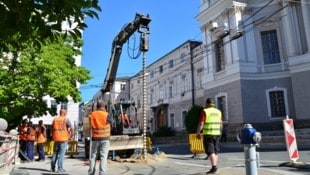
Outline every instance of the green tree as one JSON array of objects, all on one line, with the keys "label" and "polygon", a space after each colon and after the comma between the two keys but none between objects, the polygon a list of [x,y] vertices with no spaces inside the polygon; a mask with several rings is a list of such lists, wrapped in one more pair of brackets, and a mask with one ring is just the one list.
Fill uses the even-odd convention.
[{"label": "green tree", "polygon": [[41,116],[48,113],[52,115],[56,114],[55,109],[47,107],[46,103],[43,99],[44,96],[48,95],[55,98],[56,102],[67,102],[69,96],[76,102],[81,100],[80,92],[76,87],[77,83],[84,83],[91,78],[88,70],[80,66],[76,66],[74,57],[80,55],[81,39],[80,41],[80,45],[72,45],[75,43],[71,37],[64,38],[59,36],[54,42],[45,42],[48,43],[39,49],[32,47],[26,47],[21,51],[11,47],[9,54],[2,53],[0,71],[0,115],[7,120],[11,128],[16,127],[21,120],[23,116]]},{"label": "green tree", "polygon": [[197,128],[199,120],[200,114],[203,109],[203,107],[201,106],[196,105],[192,106],[190,110],[187,113],[185,117],[185,126],[188,133],[193,134],[191,133],[196,133]]},{"label": "green tree", "polygon": [[[98,19],[97,11],[102,11],[98,4],[98,0],[37,0],[33,1],[25,0],[0,0],[0,52],[8,51],[10,47],[21,48],[25,46],[25,43],[36,46],[42,46],[42,42],[48,38],[52,40],[57,38],[64,33],[66,37],[68,34],[76,39],[81,37],[81,31],[85,29],[88,26],[83,22],[86,16],[93,18],[95,17]],[[67,21],[70,28],[64,30],[63,26],[64,21]]]}]

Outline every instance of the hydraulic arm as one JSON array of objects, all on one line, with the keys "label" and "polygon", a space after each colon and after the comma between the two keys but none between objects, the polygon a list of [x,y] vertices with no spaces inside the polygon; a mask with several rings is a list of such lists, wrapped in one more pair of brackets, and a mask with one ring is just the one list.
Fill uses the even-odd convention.
[{"label": "hydraulic arm", "polygon": [[[145,30],[149,31],[148,25],[151,20],[147,14],[147,16],[137,13],[136,14],[135,19],[130,23],[125,26],[117,35],[114,39],[112,45],[111,56],[105,79],[103,84],[102,91],[103,94],[110,91],[110,89],[113,84],[115,80],[116,75],[120,57],[121,56],[122,48],[123,44],[129,39],[132,34],[138,30],[141,34],[145,33]],[[140,50],[145,52],[148,46],[143,45],[143,43],[141,43]],[[141,36],[144,37],[146,36]],[[143,39],[142,42],[144,41]]]}]

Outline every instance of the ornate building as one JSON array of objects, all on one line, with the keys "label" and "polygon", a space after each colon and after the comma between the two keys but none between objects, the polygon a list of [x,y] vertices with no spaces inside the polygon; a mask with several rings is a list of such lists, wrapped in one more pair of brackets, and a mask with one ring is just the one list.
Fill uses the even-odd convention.
[{"label": "ornate building", "polygon": [[310,112],[307,108],[309,107],[310,87],[310,33],[309,29],[310,25],[309,19],[310,5],[308,2],[302,0],[294,1],[259,1],[249,0],[235,1],[227,0],[223,1],[207,0],[201,0],[200,12],[196,18],[201,24],[201,30],[203,34],[203,42],[206,47],[204,54],[204,65],[205,69],[203,81],[204,95],[214,97],[217,104],[222,110],[224,114],[224,121],[231,125],[238,125],[244,123],[254,123],[259,127],[266,126],[266,130],[282,126],[282,121],[287,115],[297,121],[309,120]]}]

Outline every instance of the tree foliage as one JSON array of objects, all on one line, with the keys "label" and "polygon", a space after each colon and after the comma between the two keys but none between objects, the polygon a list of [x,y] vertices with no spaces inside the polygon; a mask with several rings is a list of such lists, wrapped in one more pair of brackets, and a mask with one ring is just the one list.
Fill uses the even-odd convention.
[{"label": "tree foliage", "polygon": [[[25,43],[38,47],[42,46],[43,42],[48,38],[52,40],[56,39],[63,34],[72,36],[76,39],[81,38],[81,31],[85,29],[87,26],[84,22],[84,18],[87,16],[93,18],[98,18],[97,11],[102,11],[98,4],[98,0],[37,0],[33,1],[25,0],[0,0],[0,52],[8,51],[9,47],[20,48],[24,47]],[[63,28],[64,20],[68,23],[68,28]]]},{"label": "tree foliage", "polygon": [[16,126],[23,116],[41,116],[48,113],[52,115],[57,114],[54,108],[48,108],[46,103],[43,99],[44,96],[51,96],[58,102],[67,102],[69,96],[76,102],[81,101],[80,92],[76,87],[78,82],[84,84],[90,77],[89,71],[80,66],[76,66],[74,57],[80,55],[81,51],[78,49],[82,45],[71,45],[74,43],[72,38],[63,39],[63,37],[59,37],[52,42],[48,42],[39,50],[33,47],[26,47],[21,51],[11,47],[9,54],[2,53],[0,71],[0,115],[7,120],[11,127]]},{"label": "tree foliage", "polygon": [[43,98],[45,96],[51,96],[58,102],[66,102],[69,96],[76,102],[81,100],[80,93],[76,87],[77,82],[83,84],[90,78],[89,71],[82,67],[76,66],[74,56],[80,55],[81,39],[81,32],[88,26],[84,23],[85,17],[98,18],[97,12],[102,10],[98,4],[98,0],[37,0],[33,1],[25,0],[0,0],[0,85],[0,115],[7,120],[11,128],[15,127],[20,121],[23,116],[40,116],[47,113],[53,115],[56,111],[47,107],[47,105]]},{"label": "tree foliage", "polygon": [[185,123],[186,129],[188,133],[196,133],[197,128],[199,120],[200,114],[203,109],[203,107],[201,106],[195,105],[191,107],[191,108],[187,113],[185,117]]}]

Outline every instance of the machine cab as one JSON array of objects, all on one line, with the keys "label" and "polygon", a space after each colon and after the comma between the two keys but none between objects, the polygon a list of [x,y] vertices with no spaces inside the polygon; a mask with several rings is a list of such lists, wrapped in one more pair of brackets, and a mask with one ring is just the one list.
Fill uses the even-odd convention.
[{"label": "machine cab", "polygon": [[141,134],[140,128],[139,127],[139,123],[137,115],[137,109],[135,105],[135,102],[129,101],[122,101],[117,103],[116,103],[112,106],[111,113],[113,116],[112,133],[112,135],[137,135]]}]

